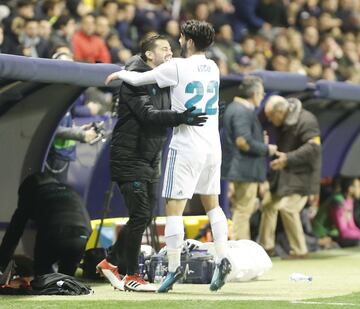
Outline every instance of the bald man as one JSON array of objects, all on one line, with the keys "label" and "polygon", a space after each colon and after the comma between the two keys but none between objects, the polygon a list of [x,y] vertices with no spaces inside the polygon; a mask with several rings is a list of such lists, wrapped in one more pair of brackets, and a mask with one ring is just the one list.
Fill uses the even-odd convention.
[{"label": "bald man", "polygon": [[309,195],[318,193],[320,185],[321,157],[320,131],[318,123],[314,115],[302,108],[301,102],[295,98],[286,98],[279,96],[271,96],[265,107],[265,114],[267,118],[274,126],[279,128],[279,138],[277,142],[278,150],[275,158],[270,164],[271,169],[270,178],[270,191],[264,199],[259,234],[259,241],[266,251],[272,253],[275,246],[275,233],[278,211],[280,214],[285,232],[290,245],[289,259],[305,258],[308,252],[300,217],[300,213],[307,201]]}]

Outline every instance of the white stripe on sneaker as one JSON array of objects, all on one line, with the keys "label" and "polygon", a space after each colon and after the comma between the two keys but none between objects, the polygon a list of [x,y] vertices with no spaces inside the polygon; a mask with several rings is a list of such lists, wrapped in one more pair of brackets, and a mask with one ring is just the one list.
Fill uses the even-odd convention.
[{"label": "white stripe on sneaker", "polygon": [[123,280],[119,280],[114,274],[113,272],[107,269],[104,269],[100,268],[100,270],[104,276],[105,277],[107,278],[113,287],[122,291],[124,291],[124,282]]}]

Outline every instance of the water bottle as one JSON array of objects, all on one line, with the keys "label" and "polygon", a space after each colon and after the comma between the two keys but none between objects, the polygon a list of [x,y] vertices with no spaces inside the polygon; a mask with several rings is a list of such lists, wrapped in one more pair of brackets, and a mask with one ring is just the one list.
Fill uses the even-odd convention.
[{"label": "water bottle", "polygon": [[289,276],[289,280],[292,281],[299,282],[297,281],[311,282],[312,280],[312,276],[304,275],[306,274],[297,273],[293,273]]},{"label": "water bottle", "polygon": [[161,284],[163,277],[163,266],[161,261],[159,261],[156,266],[155,270],[154,279],[154,283],[157,284]]}]

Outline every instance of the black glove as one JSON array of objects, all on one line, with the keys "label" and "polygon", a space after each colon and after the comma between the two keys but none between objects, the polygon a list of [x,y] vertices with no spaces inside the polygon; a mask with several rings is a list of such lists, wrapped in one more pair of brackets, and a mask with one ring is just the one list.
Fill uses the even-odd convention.
[{"label": "black glove", "polygon": [[207,120],[208,118],[205,113],[197,113],[195,114],[191,113],[195,110],[195,106],[194,106],[181,113],[180,113],[177,115],[179,120],[179,124],[184,124],[196,126],[203,126],[203,125]]},{"label": "black glove", "polygon": [[225,112],[226,106],[226,102],[224,101],[220,101],[219,104],[219,119],[221,120],[223,117]]}]

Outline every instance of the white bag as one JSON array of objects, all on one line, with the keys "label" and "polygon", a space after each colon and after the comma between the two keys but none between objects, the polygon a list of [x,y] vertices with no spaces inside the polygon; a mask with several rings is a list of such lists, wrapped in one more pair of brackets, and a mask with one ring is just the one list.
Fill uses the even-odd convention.
[{"label": "white bag", "polygon": [[[250,240],[239,240],[237,241],[228,241],[228,258],[232,265],[232,270],[228,276],[226,281],[248,281],[256,279],[261,276],[267,271],[272,268],[272,262],[271,260],[263,248],[255,242]],[[210,242],[209,243],[205,243],[199,246],[199,249],[207,249],[209,253],[213,254],[215,257],[215,252],[214,243]]]}]

